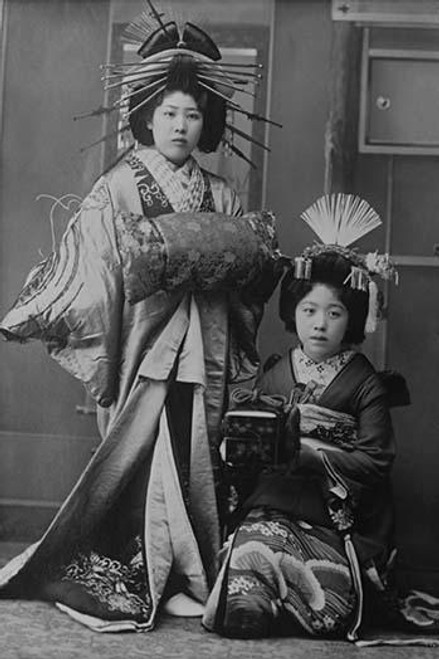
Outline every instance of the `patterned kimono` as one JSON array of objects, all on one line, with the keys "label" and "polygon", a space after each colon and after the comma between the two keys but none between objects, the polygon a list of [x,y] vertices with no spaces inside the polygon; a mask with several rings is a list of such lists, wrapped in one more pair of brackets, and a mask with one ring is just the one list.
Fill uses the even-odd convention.
[{"label": "patterned kimono", "polygon": [[241,637],[267,636],[273,634],[307,634],[326,637],[347,635],[354,641],[360,623],[364,602],[361,569],[377,573],[386,565],[392,546],[392,511],[388,477],[394,454],[394,439],[385,391],[374,369],[363,355],[347,350],[321,363],[314,363],[298,348],[283,358],[262,377],[258,387],[263,394],[278,395],[297,401],[300,441],[317,449],[321,458],[319,470],[300,458],[297,467],[280,467],[261,476],[257,488],[244,505],[243,519],[227,542],[222,568],[208,603],[203,622],[208,629],[228,636]]},{"label": "patterned kimono", "polygon": [[204,602],[216,576],[219,530],[215,484],[219,420],[223,411],[228,381],[252,378],[258,365],[254,341],[262,305],[245,306],[237,293],[221,291],[202,294],[161,290],[137,304],[128,304],[124,292],[124,280],[129,254],[120,251],[133,238],[117,220],[119,212],[152,217],[177,211],[215,211],[238,217],[243,213],[237,196],[223,180],[201,169],[191,157],[178,171],[154,149],[143,149],[127,158],[99,180],[71,222],[56,253],[32,271],[17,302],[1,324],[1,331],[10,340],[42,339],[57,362],[86,385],[97,402],[98,422],[102,443],[42,539],[0,570],[0,596],[49,599],[83,623],[98,631],[151,630],[162,598],[182,590],[199,602]]}]

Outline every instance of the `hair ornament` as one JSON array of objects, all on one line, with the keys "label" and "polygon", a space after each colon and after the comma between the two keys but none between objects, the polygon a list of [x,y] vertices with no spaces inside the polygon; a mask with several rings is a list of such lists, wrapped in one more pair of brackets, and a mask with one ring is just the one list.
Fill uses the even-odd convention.
[{"label": "hair ornament", "polygon": [[376,331],[377,327],[378,318],[380,317],[381,311],[378,288],[375,281],[371,280],[369,281],[368,290],[369,295],[368,314],[366,319],[365,328],[365,333],[372,333]]},{"label": "hair ornament", "polygon": [[393,280],[395,284],[399,284],[399,276],[394,264],[388,254],[379,254],[377,252],[372,252],[365,255],[365,266],[371,275],[378,275],[385,280]]},{"label": "hair ornament", "polygon": [[373,277],[378,276],[387,281],[398,283],[398,273],[388,254],[380,254],[376,251],[363,255],[350,245],[381,225],[382,221],[376,212],[365,200],[350,194],[337,193],[323,196],[303,212],[300,216],[317,235],[321,241],[305,248],[301,255],[294,259],[294,276],[298,279],[312,280],[313,260],[326,253],[337,253],[344,257],[351,265],[350,272],[342,284],[369,294],[369,309],[365,332],[375,332],[380,311],[380,303],[378,289]]},{"label": "hair ornament", "polygon": [[[254,89],[261,77],[262,64],[244,64],[223,62],[221,52],[213,40],[203,29],[180,17],[167,20],[164,14],[156,8],[151,0],[145,0],[146,6],[143,12],[128,25],[123,36],[124,41],[135,45],[141,61],[131,62],[108,63],[102,67],[105,72],[103,78],[106,91],[121,92],[113,102],[92,112],[75,117],[95,116],[126,108],[125,119],[131,114],[139,110],[166,89],[171,77],[174,82],[180,76],[192,75],[200,86],[208,93],[224,100],[227,109],[243,114],[250,120],[262,121],[281,127],[280,124],[264,116],[248,111],[236,101],[232,99],[237,90],[245,94],[255,95]],[[251,135],[234,127],[230,120],[226,126],[230,138],[222,137],[223,144],[238,156],[255,166],[233,142],[235,135],[269,151],[268,146],[253,139]],[[149,93],[128,111],[128,103],[131,98],[145,91]],[[104,141],[111,136],[107,135],[99,141]]]},{"label": "hair ornament", "polygon": [[312,261],[311,258],[307,258],[306,256],[299,256],[294,259],[294,266],[295,270],[294,275],[296,279],[305,279],[307,280],[311,278]]},{"label": "hair ornament", "polygon": [[349,285],[353,289],[368,292],[370,279],[367,272],[362,268],[356,265],[352,265],[351,270],[349,274],[343,283],[343,285]]},{"label": "hair ornament", "polygon": [[317,235],[324,244],[346,247],[359,239],[382,224],[381,219],[372,207],[365,201],[354,195],[338,193],[323,196],[301,214],[301,217]]}]

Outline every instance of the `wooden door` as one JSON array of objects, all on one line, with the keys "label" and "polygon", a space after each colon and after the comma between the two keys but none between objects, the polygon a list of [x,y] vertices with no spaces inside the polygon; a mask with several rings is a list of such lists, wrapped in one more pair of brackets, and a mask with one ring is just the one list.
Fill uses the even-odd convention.
[{"label": "wooden door", "polygon": [[[327,133],[331,138],[327,152],[327,189],[354,192],[365,198],[383,218],[383,227],[362,241],[361,251],[376,250],[389,253],[397,265],[400,280],[398,286],[384,286],[386,316],[377,333],[366,341],[365,350],[377,367],[399,370],[406,378],[412,399],[411,406],[392,410],[397,442],[397,456],[393,473],[396,515],[396,537],[399,553],[399,571],[401,580],[409,586],[437,592],[439,588],[439,527],[437,523],[439,511],[439,400],[437,394],[439,379],[439,313],[436,302],[439,297],[439,225],[437,217],[439,206],[439,160],[436,153],[436,133],[431,132],[437,110],[431,86],[432,66],[439,76],[438,56],[429,55],[425,68],[418,65],[425,60],[425,53],[439,52],[439,34],[437,30],[379,30],[371,36],[365,30],[362,73],[359,52],[363,30],[347,23],[333,25],[333,67],[331,71],[333,96]],[[417,121],[418,117],[410,116],[408,123],[404,105],[392,108],[394,123],[390,114],[378,125],[376,138],[371,113],[371,98],[392,96],[392,103],[412,92],[406,84],[415,70],[417,75],[426,77],[417,81],[416,89],[430,89],[425,98],[416,99],[428,121]],[[371,56],[390,58],[391,65],[403,54],[406,59],[416,43],[415,59],[410,68],[398,67],[398,76],[384,79],[390,85],[391,93],[376,86],[383,83],[382,68],[378,67],[376,82],[364,60]],[[404,90],[394,89],[398,83],[404,86]],[[419,133],[425,123],[425,135]]]}]

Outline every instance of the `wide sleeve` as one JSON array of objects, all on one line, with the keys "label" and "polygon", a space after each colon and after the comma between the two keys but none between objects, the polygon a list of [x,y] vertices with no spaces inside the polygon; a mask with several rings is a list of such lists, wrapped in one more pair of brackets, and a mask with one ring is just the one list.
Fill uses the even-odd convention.
[{"label": "wide sleeve", "polygon": [[373,373],[364,381],[355,394],[354,399],[355,416],[358,422],[357,437],[353,451],[334,452],[330,453],[330,461],[339,473],[355,481],[371,486],[388,473],[395,457],[395,441],[386,392],[380,383],[377,375]]},{"label": "wide sleeve", "polygon": [[331,473],[349,495],[349,499],[354,508],[361,505],[363,510],[369,510],[368,516],[375,510],[381,509],[385,502],[380,500],[388,497],[384,493],[388,487],[388,480],[391,466],[395,456],[395,441],[386,394],[375,372],[366,378],[353,395],[353,415],[357,420],[357,437],[352,450],[317,450],[321,460],[315,460],[315,451],[305,451],[300,459],[301,465],[318,471],[326,477]]},{"label": "wide sleeve", "polygon": [[45,343],[51,356],[67,371],[84,383],[97,402],[104,406],[109,406],[116,396],[119,357],[118,350],[123,300],[123,289],[121,265],[114,225],[114,210],[106,181],[102,178],[97,183],[70,222],[56,250],[31,271],[21,292],[13,306],[0,324],[0,330],[6,339],[23,342],[37,338]]},{"label": "wide sleeve", "polygon": [[[374,369],[362,355],[357,355],[348,372],[339,376],[337,385],[331,385],[332,393],[322,398],[321,404],[331,409],[347,413],[355,419],[357,425],[356,439],[350,450],[344,449],[332,450],[323,448],[313,449],[302,448],[300,460],[301,467],[325,474],[324,460],[329,463],[350,488],[353,493],[365,487],[372,488],[387,477],[395,456],[395,440],[388,403],[387,393]],[[289,395],[293,382],[289,361],[284,357],[259,380],[258,388],[265,393]]]}]

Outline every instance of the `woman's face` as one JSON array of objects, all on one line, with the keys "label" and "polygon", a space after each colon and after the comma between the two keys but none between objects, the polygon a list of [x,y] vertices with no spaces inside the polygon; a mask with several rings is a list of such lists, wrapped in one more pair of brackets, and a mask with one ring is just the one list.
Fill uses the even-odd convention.
[{"label": "woman's face", "polygon": [[323,284],[315,284],[313,288],[297,305],[295,314],[297,334],[306,355],[315,361],[323,361],[341,350],[348,323],[348,310],[338,297],[336,292],[333,288]]},{"label": "woman's face", "polygon": [[159,152],[175,164],[179,165],[183,164],[198,144],[203,126],[203,115],[192,96],[179,91],[175,91],[165,95],[160,105],[155,108],[152,118],[147,124],[153,135],[154,143]]}]

